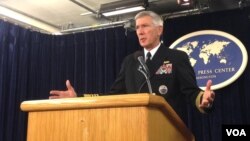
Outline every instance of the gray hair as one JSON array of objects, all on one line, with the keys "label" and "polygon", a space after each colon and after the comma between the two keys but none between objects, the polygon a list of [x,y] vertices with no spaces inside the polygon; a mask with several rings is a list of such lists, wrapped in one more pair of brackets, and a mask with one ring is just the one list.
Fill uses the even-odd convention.
[{"label": "gray hair", "polygon": [[154,25],[159,26],[163,26],[163,21],[162,17],[155,13],[156,12],[148,11],[141,11],[143,12],[139,12],[135,17],[135,21],[136,20],[139,18],[146,16],[150,16],[153,20]]}]

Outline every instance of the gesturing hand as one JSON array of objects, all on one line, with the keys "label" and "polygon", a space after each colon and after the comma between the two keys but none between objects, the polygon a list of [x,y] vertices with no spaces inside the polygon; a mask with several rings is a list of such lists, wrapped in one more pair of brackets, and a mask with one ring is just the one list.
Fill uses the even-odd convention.
[{"label": "gesturing hand", "polygon": [[215,96],[215,95],[214,91],[211,90],[212,82],[211,80],[208,80],[206,86],[206,88],[202,97],[201,103],[200,106],[202,108],[210,108],[212,106]]},{"label": "gesturing hand", "polygon": [[76,97],[77,96],[75,91],[71,84],[70,85],[70,81],[68,80],[66,80],[66,84],[67,90],[63,91],[59,90],[51,90],[50,93],[49,99],[66,98]]}]

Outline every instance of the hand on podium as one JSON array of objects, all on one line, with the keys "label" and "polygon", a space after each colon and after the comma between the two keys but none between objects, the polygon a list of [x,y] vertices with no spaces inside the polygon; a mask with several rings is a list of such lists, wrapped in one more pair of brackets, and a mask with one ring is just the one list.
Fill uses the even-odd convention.
[{"label": "hand on podium", "polygon": [[206,88],[202,97],[200,107],[203,108],[211,108],[215,97],[215,95],[214,91],[211,90],[212,82],[211,80],[208,80],[206,86]]},{"label": "hand on podium", "polygon": [[49,99],[53,99],[64,98],[68,98],[77,97],[77,95],[72,85],[71,85],[69,80],[66,80],[66,84],[67,90],[64,91],[60,90],[51,90],[50,93]]}]

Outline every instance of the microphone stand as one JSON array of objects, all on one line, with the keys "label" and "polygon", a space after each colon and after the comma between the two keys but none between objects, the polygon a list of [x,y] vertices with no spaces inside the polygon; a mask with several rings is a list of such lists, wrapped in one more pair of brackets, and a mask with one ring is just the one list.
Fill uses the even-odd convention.
[{"label": "microphone stand", "polygon": [[155,95],[152,91],[152,89],[150,81],[148,76],[143,70],[141,64],[138,69],[138,71],[139,71],[145,76],[147,84],[148,85],[149,93]]}]

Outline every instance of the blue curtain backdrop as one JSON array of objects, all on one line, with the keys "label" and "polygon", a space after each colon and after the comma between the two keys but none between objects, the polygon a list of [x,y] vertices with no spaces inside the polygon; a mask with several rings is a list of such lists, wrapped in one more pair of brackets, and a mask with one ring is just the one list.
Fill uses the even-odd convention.
[{"label": "blue curtain backdrop", "polygon": [[[123,58],[130,53],[140,48],[138,44],[137,38],[134,32],[127,32],[121,27],[112,28],[73,34],[58,36],[48,35],[30,31],[0,20],[0,132],[0,141],[26,141],[27,113],[21,111],[19,107],[21,102],[27,100],[48,99],[50,89],[65,89],[65,80],[69,79],[78,93],[103,93],[108,91],[118,72]],[[222,89],[216,91],[215,109],[210,115],[202,115],[191,108],[188,108],[189,112],[187,119],[187,124],[194,134],[197,141],[221,141],[221,124],[250,124],[250,96],[247,90],[247,86],[250,82],[249,62],[246,69],[239,79],[232,84]],[[250,44],[250,26],[249,13],[248,9],[239,9],[230,11],[213,13],[170,19],[166,20],[163,41],[168,46],[178,38],[188,33],[199,30],[208,29],[222,30],[235,36],[243,42],[249,54]]]}]

